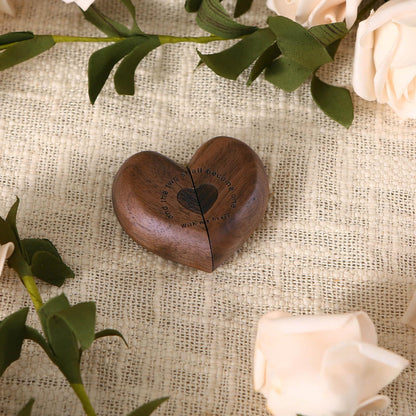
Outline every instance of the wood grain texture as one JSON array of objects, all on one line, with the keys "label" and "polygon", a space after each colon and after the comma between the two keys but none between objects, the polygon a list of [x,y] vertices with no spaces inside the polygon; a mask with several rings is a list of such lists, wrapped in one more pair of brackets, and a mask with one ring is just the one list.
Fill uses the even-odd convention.
[{"label": "wood grain texture", "polygon": [[128,159],[120,169],[116,176],[113,187],[113,203],[115,212],[124,230],[138,243],[149,250],[165,258],[196,268],[206,271],[212,271],[212,261],[209,241],[201,212],[195,213],[179,204],[177,200],[177,193],[184,188],[193,188],[192,180],[187,170],[166,157],[155,152],[141,152]]},{"label": "wood grain texture", "polygon": [[146,248],[165,258],[208,272],[213,271],[237,250],[255,229],[263,217],[266,209],[269,195],[268,180],[262,162],[251,148],[239,140],[227,137],[217,137],[207,142],[199,148],[186,169],[164,156],[154,152],[141,152],[128,159],[122,166],[116,176],[113,187],[113,201],[115,212],[123,228],[134,240]]},{"label": "wood grain texture", "polygon": [[255,229],[263,217],[267,206],[269,195],[268,179],[263,164],[255,152],[248,146],[239,140],[227,137],[215,137],[199,148],[190,162],[189,167],[196,188],[204,184],[210,184],[216,187],[218,191],[218,198],[212,206],[204,215],[206,225],[212,248],[213,262],[213,271],[239,248]]}]

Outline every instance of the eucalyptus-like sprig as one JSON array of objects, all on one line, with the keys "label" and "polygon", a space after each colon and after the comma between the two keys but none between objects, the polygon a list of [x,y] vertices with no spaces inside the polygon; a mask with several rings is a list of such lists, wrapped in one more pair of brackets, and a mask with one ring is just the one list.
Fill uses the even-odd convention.
[{"label": "eucalyptus-like sprig", "polygon": [[233,40],[237,41],[233,46],[214,54],[203,54],[197,50],[201,63],[206,65],[218,75],[228,79],[235,80],[250,66],[246,85],[250,86],[264,71],[265,80],[288,93],[294,91],[306,81],[311,79],[310,88],[313,99],[323,112],[339,123],[348,128],[353,120],[353,107],[350,93],[347,89],[325,83],[315,74],[321,66],[333,61],[340,42],[349,33],[344,22],[316,26],[309,29],[283,16],[269,16],[265,27],[248,26],[240,23],[234,19],[250,9],[253,0],[237,0],[233,17],[228,13],[219,0],[186,0],[185,6],[186,12],[196,13],[196,23],[211,35],[199,37],[180,37],[144,33],[140,28],[136,19],[136,10],[131,0],[119,0],[128,10],[134,22],[130,28],[105,15],[93,4],[84,14],[86,19],[104,33],[108,37],[89,37],[46,35],[36,35],[31,32],[13,32],[0,36],[0,49],[4,50],[0,55],[0,71],[9,68],[44,52],[61,42],[106,42],[111,44],[93,53],[90,58],[88,67],[89,95],[91,103],[95,102],[113,68],[119,63],[114,75],[114,83],[117,93],[123,95],[133,95],[135,90],[135,71],[140,62],[153,50],[167,43],[179,43],[183,42],[206,43]]},{"label": "eucalyptus-like sprig", "polygon": [[[96,339],[111,336],[118,336],[127,344],[123,336],[119,331],[112,329],[105,329],[95,333],[96,307],[94,302],[84,302],[72,305],[64,293],[43,303],[34,277],[55,286],[61,286],[67,278],[73,278],[75,273],[65,264],[54,246],[48,239],[20,239],[16,224],[16,219],[19,203],[18,199],[8,213],[6,219],[0,218],[0,244],[13,243],[15,247],[14,252],[8,260],[8,265],[16,271],[30,296],[41,324],[43,334],[26,324],[29,308],[23,308],[0,321],[0,377],[11,364],[20,358],[22,346],[25,340],[33,341],[40,346],[50,359],[60,370],[81,402],[87,416],[95,416],[96,414],[83,384],[81,373],[81,360],[83,352],[90,347]],[[168,398],[164,397],[147,403],[132,411],[128,416],[149,416],[161,404]],[[18,416],[30,416],[35,399],[31,399],[18,414]]]}]

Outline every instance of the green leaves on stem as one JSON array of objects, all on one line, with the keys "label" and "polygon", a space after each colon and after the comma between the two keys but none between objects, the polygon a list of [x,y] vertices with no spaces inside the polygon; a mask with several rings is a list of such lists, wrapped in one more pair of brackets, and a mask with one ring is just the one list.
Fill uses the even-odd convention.
[{"label": "green leaves on stem", "polygon": [[[45,337],[41,335],[39,331],[26,325],[26,320],[29,308],[24,308],[0,321],[0,376],[15,361],[20,357],[22,346],[25,339],[29,339],[41,346],[53,363],[57,366],[68,381],[82,402],[87,415],[95,414],[83,387],[80,367],[82,352],[90,347],[96,339],[111,336],[118,336],[126,343],[125,339],[119,331],[108,329],[95,333],[96,309],[94,302],[84,302],[71,306],[65,295],[62,294],[51,299],[40,308],[38,312]],[[167,398],[147,404],[136,410],[136,415],[146,416]],[[20,415],[29,415],[34,401],[30,401],[21,411]]]},{"label": "green leaves on stem", "polygon": [[204,55],[199,52],[198,53],[202,61],[217,74],[223,77],[234,80],[274,43],[275,43],[275,37],[272,31],[268,29],[260,29],[244,38],[230,48],[218,53],[209,55]]},{"label": "green leaves on stem", "polygon": [[94,104],[106,81],[111,71],[118,62],[123,59],[115,75],[114,79],[116,91],[121,94],[133,95],[135,90],[134,81],[134,74],[138,65],[145,56],[151,51],[160,45],[160,39],[156,36],[135,35],[127,38],[119,42],[101,49],[93,53],[90,58],[88,68],[90,102]]},{"label": "green leaves on stem", "polygon": [[94,52],[90,58],[88,68],[89,90],[90,103],[94,104],[97,98],[115,65],[123,59],[115,75],[114,81],[116,90],[119,94],[126,95],[134,95],[135,90],[134,79],[135,70],[143,58],[150,52],[161,44],[158,36],[152,35],[145,35],[139,27],[136,18],[136,11],[134,6],[130,0],[120,0],[126,7],[133,19],[133,25],[130,29],[106,16],[93,5],[84,13],[85,18],[96,26],[96,27],[109,36],[119,36],[123,38],[118,42]]},{"label": "green leaves on stem", "polygon": [[8,260],[8,265],[16,271],[22,279],[26,276],[35,276],[41,280],[56,286],[60,286],[64,283],[65,279],[74,277],[74,273],[63,261],[53,244],[48,239],[20,239],[16,224],[16,217],[19,204],[18,198],[15,203],[11,208],[5,220],[0,217],[0,244],[5,244],[12,241],[16,247],[12,255]]},{"label": "green leaves on stem", "polygon": [[[320,81],[314,74],[323,65],[332,62],[340,41],[348,32],[344,23],[337,23],[315,26],[308,30],[299,24],[285,17],[275,16],[268,19],[268,28],[262,29],[255,28],[255,31],[245,35],[233,46],[223,51],[214,54],[206,55],[198,53],[202,61],[217,74],[225,78],[234,80],[255,61],[246,84],[250,85],[264,70],[266,80],[286,92],[291,92],[295,90],[311,77],[313,77],[311,90],[313,98],[321,109],[330,117],[345,127],[349,127],[352,121],[353,115],[351,98],[348,91],[343,88],[331,86]],[[198,17],[206,4],[210,19],[219,23],[216,14],[221,6],[218,0],[203,0],[198,10]],[[218,34],[215,25],[208,28],[211,33]],[[227,23],[230,36],[232,34],[231,25]]]},{"label": "green leaves on stem", "polygon": [[[108,17],[93,4],[84,14],[85,18],[109,38],[83,38],[45,35],[37,36],[30,32],[17,32],[0,35],[0,71],[45,52],[57,42],[80,41],[111,42],[112,44],[96,51],[90,57],[88,68],[89,92],[90,101],[94,104],[114,68],[120,62],[114,76],[115,90],[122,95],[133,95],[135,91],[135,71],[142,60],[153,50],[165,43],[193,42],[202,43],[229,40],[239,40],[236,44],[222,51],[212,54],[203,54],[198,51],[201,61],[220,76],[235,80],[249,67],[253,64],[246,84],[251,85],[264,70],[267,81],[287,92],[293,91],[309,79],[313,78],[312,95],[320,108],[330,117],[344,126],[349,126],[352,121],[352,102],[349,94],[344,88],[334,87],[315,80],[315,73],[323,65],[332,62],[340,42],[348,32],[344,22],[316,26],[309,29],[283,16],[268,17],[266,29],[244,25],[236,21],[227,11],[219,0],[186,0],[185,9],[189,12],[196,12],[196,23],[211,35],[204,37],[181,37],[144,34],[136,21],[136,10],[131,0],[119,0],[126,8],[132,19],[131,28]],[[250,9],[253,0],[236,0],[234,17],[238,17]],[[30,261],[36,263],[53,263],[52,255],[42,254],[40,262],[39,256],[33,256]],[[37,273],[45,277],[46,273],[38,267],[33,266]],[[54,284],[63,284],[59,279]],[[345,104],[345,111],[339,108]]]},{"label": "green leaves on stem", "polygon": [[[260,29],[254,26],[246,26],[234,20],[229,14],[219,0],[186,0],[185,9],[189,12],[196,12],[196,23],[203,29],[211,34],[211,38],[177,38],[166,36],[146,35],[140,31],[134,18],[135,10],[127,4],[130,0],[121,1],[128,7],[135,23],[131,29],[107,18],[93,6],[85,14],[86,18],[109,36],[123,36],[122,40],[115,44],[99,50],[92,55],[89,62],[89,92],[91,103],[95,102],[113,68],[121,61],[114,75],[115,90],[120,94],[133,95],[135,91],[134,73],[137,67],[147,54],[163,43],[185,41],[195,41],[203,43],[210,41],[233,39],[239,40],[232,46],[215,54],[204,54],[197,50],[201,61],[218,75],[225,78],[235,80],[248,68],[253,64],[247,82],[250,86],[264,70],[267,81],[287,92],[293,92],[306,81],[312,77],[311,91],[313,98],[324,113],[345,127],[350,127],[353,118],[352,101],[349,93],[346,89],[329,85],[319,80],[314,74],[323,65],[332,62],[340,42],[348,32],[345,23],[335,23],[313,27],[308,30],[301,25],[285,17],[279,16],[268,17],[268,28]],[[237,0],[233,17],[238,17],[250,9],[253,0]]]},{"label": "green leaves on stem", "polygon": [[89,347],[92,343],[94,339],[95,319],[95,304],[91,302],[81,303],[70,307],[69,300],[62,294],[51,299],[40,308],[39,315],[44,333],[48,344],[53,354],[53,361],[71,384],[82,384],[80,368],[80,362],[81,352]]},{"label": "green leaves on stem", "polygon": [[[0,218],[0,245],[12,241],[16,247],[8,262],[9,266],[17,271],[31,296],[40,320],[44,335],[37,330],[26,325],[29,308],[24,308],[12,314],[0,321],[0,377],[11,364],[20,358],[23,342],[28,339],[39,345],[67,379],[83,406],[86,416],[96,416],[82,382],[81,371],[81,360],[83,351],[89,348],[95,340],[111,336],[119,337],[128,345],[123,336],[119,331],[112,329],[105,329],[95,333],[96,311],[95,302],[84,302],[71,306],[64,293],[55,297],[43,304],[31,272],[44,281],[58,286],[62,284],[66,277],[73,277],[72,271],[65,265],[56,249],[49,240],[39,239],[20,239],[16,224],[16,220],[19,203],[18,198],[5,219]],[[132,416],[148,416],[161,404],[168,398],[161,398],[145,404],[129,414]],[[30,416],[34,401],[32,398],[16,416]],[[130,0],[120,0],[128,5]]]},{"label": "green leaves on stem", "polygon": [[0,71],[4,70],[21,63],[41,54],[54,46],[55,42],[52,36],[48,35],[41,35],[35,36],[30,32],[13,32],[0,36],[0,49],[4,49],[4,51],[0,53]]}]

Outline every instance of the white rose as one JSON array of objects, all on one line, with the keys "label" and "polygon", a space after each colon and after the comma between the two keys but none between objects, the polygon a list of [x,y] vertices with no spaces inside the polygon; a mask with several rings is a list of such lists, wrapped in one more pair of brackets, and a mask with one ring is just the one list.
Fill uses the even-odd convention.
[{"label": "white rose", "polygon": [[62,0],[66,3],[68,3],[75,2],[82,10],[86,11],[94,1],[95,0]]},{"label": "white rose", "polygon": [[10,0],[0,0],[0,12],[3,12],[14,16],[15,12],[13,5]]},{"label": "white rose", "polygon": [[366,313],[360,312],[338,315],[306,316],[294,316],[281,312],[273,312],[264,316],[259,322],[254,363],[254,388],[265,395],[269,409],[275,416],[295,416],[299,414],[311,416],[352,416],[359,411],[384,408],[390,403],[387,396],[377,395],[378,391],[391,382],[408,365],[408,361],[398,355],[377,346],[377,336],[374,325]]},{"label": "white rose", "polygon": [[349,29],[354,23],[357,16],[357,9],[362,0],[267,0],[267,6],[277,14],[291,19],[299,23],[308,28],[317,25],[344,21]]},{"label": "white rose", "polygon": [[8,257],[10,257],[14,250],[14,244],[10,242],[9,243],[2,245],[0,245],[0,276],[1,276],[4,266],[5,262]]},{"label": "white rose", "polygon": [[388,103],[402,118],[416,118],[416,51],[415,47],[416,37],[416,0],[390,0],[379,8],[366,19],[359,24],[355,49],[353,77],[353,88],[358,95],[367,100],[376,100],[381,103]]}]

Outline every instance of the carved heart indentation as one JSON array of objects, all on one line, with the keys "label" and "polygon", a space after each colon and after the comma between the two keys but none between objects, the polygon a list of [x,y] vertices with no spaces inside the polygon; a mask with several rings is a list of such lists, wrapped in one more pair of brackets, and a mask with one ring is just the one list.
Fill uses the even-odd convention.
[{"label": "carved heart indentation", "polygon": [[180,190],[177,195],[178,202],[183,206],[193,212],[197,213],[202,212],[203,215],[209,210],[218,198],[218,191],[216,187],[210,184],[203,184],[196,188],[185,188]]},{"label": "carved heart indentation", "polygon": [[187,169],[182,167],[159,153],[149,151],[141,152],[129,158],[120,168],[115,178],[113,186],[113,203],[115,212],[124,230],[137,242],[146,248],[165,258],[202,270],[211,272],[235,252],[250,235],[261,221],[267,205],[269,193],[267,176],[262,163],[259,158],[251,148],[239,140],[227,137],[217,137],[203,144],[197,151],[191,160]]}]

